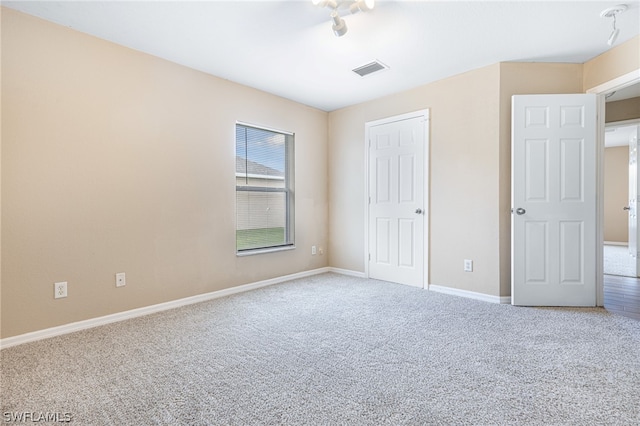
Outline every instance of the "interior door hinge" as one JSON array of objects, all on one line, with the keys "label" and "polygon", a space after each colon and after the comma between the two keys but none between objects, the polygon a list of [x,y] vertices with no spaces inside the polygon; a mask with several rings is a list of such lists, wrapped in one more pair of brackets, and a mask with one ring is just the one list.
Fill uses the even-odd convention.
[{"label": "interior door hinge", "polygon": [[371,255],[369,252],[368,257],[369,262],[371,259]]}]

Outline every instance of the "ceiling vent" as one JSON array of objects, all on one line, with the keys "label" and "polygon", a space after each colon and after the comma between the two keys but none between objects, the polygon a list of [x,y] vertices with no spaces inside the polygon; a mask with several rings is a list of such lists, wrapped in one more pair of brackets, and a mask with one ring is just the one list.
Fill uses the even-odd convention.
[{"label": "ceiling vent", "polygon": [[376,60],[370,63],[363,65],[352,70],[354,72],[360,76],[364,77],[373,73],[381,71],[389,68],[388,66]]}]

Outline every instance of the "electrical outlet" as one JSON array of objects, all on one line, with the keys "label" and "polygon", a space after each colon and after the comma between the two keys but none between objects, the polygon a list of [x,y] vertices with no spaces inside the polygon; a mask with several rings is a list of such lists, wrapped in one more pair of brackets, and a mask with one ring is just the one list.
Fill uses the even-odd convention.
[{"label": "electrical outlet", "polygon": [[312,255],[316,255],[317,253],[317,249],[315,245],[311,247],[311,253]]},{"label": "electrical outlet", "polygon": [[318,249],[318,253],[321,255],[325,254],[324,253],[324,251],[323,247],[319,247]]},{"label": "electrical outlet", "polygon": [[56,282],[58,283],[54,283],[54,297],[55,299],[68,297],[67,296],[67,282]]},{"label": "electrical outlet", "polygon": [[115,281],[116,287],[121,287],[126,285],[126,280],[125,273],[116,273],[115,277]]},{"label": "electrical outlet", "polygon": [[467,272],[472,272],[473,270],[473,261],[468,259],[465,259],[464,262],[464,271]]}]

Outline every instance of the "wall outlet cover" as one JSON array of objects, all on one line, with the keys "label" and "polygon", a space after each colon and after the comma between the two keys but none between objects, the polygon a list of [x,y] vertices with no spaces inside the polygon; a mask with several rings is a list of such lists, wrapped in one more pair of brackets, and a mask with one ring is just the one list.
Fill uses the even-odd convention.
[{"label": "wall outlet cover", "polygon": [[126,285],[126,278],[125,273],[118,273],[114,276],[116,277],[116,287],[121,287]]},{"label": "wall outlet cover", "polygon": [[54,297],[55,299],[68,297],[67,296],[67,282],[56,282],[58,283],[54,283]]}]

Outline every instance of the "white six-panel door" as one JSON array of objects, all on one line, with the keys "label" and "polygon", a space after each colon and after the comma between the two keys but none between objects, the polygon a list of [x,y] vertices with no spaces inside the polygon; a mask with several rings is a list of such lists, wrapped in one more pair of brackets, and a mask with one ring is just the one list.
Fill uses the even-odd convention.
[{"label": "white six-panel door", "polygon": [[426,124],[428,117],[424,114],[406,118],[401,117],[367,124],[367,134],[369,154],[368,175],[369,202],[368,215],[368,277],[420,287],[424,287],[424,281],[425,187],[425,152]]},{"label": "white six-panel door", "polygon": [[596,306],[596,153],[596,96],[589,94],[574,95],[515,95],[512,101],[512,303],[516,305],[539,306]]}]

